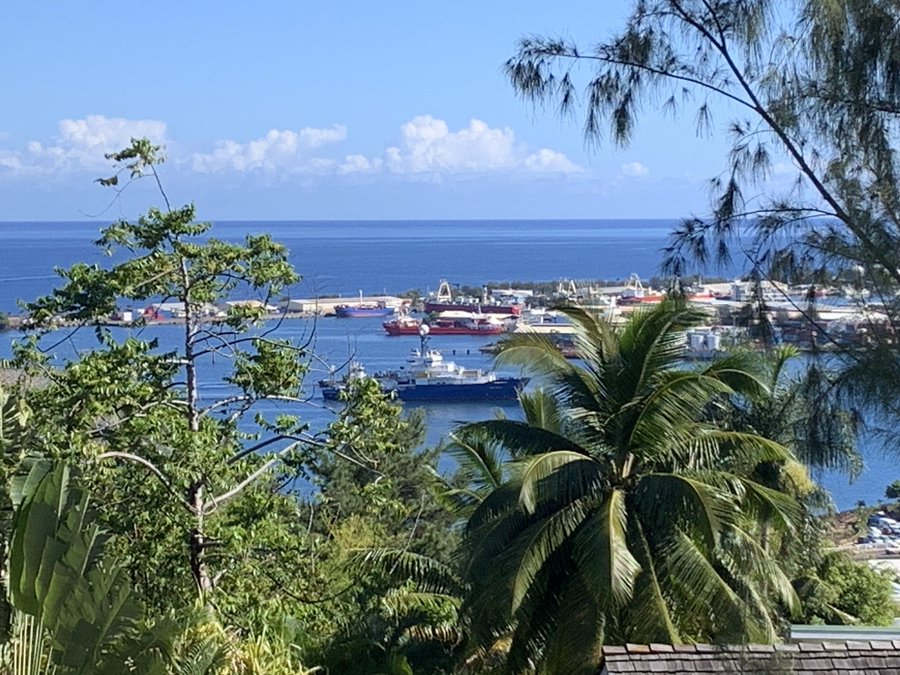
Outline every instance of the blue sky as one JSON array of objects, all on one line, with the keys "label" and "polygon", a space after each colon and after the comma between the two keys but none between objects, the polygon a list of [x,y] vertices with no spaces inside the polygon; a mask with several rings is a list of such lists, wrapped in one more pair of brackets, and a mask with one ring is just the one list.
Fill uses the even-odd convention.
[{"label": "blue sky", "polygon": [[109,172],[102,153],[121,148],[131,136],[147,136],[166,145],[169,161],[163,168],[164,181],[175,202],[196,201],[202,218],[217,219],[594,218],[680,217],[704,209],[704,181],[722,170],[724,141],[694,138],[690,119],[680,124],[648,113],[631,148],[620,151],[608,145],[587,151],[578,122],[533,109],[515,96],[501,69],[525,34],[571,37],[584,46],[608,35],[621,24],[629,4],[626,0],[418,3],[349,1],[233,3],[161,0],[151,3],[7,3],[0,12],[3,104],[0,108],[0,220],[63,220],[133,216],[147,206],[146,190],[130,190],[110,214],[109,195],[91,181]]}]

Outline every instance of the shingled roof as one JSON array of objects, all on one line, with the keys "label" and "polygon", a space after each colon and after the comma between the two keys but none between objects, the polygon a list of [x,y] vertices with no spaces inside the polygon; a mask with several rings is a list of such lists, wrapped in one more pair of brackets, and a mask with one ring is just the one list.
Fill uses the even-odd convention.
[{"label": "shingled roof", "polygon": [[690,674],[711,673],[742,673],[776,675],[825,675],[830,672],[846,675],[900,674],[900,640],[889,641],[858,641],[790,644],[726,646],[716,645],[670,645],[656,644],[646,645],[604,646],[600,675],[652,673]]}]

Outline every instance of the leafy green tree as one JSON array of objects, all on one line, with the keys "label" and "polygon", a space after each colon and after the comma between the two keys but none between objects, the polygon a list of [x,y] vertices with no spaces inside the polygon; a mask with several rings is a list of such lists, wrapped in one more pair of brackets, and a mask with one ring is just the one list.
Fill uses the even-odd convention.
[{"label": "leafy green tree", "polygon": [[275,633],[241,637],[223,627],[213,611],[195,608],[151,616],[136,595],[123,566],[112,556],[109,536],[99,525],[90,494],[80,484],[79,475],[64,463],[40,460],[14,482],[16,509],[9,566],[10,597],[15,608],[15,633],[0,651],[0,669],[20,675],[35,673],[191,673],[214,675],[223,673],[294,674],[306,672],[298,660],[296,651]]},{"label": "leafy green tree", "polygon": [[[34,413],[23,450],[66,459],[79,466],[106,527],[115,534],[116,553],[127,565],[137,590],[157,610],[192,606],[198,595],[243,628],[264,623],[268,611],[284,616],[284,597],[279,591],[287,569],[292,581],[303,584],[302,561],[315,554],[299,500],[284,487],[293,481],[304,458],[324,449],[326,442],[313,436],[297,416],[266,417],[257,408],[260,401],[278,401],[287,406],[303,405],[302,378],[308,367],[307,346],[275,337],[278,321],[265,323],[264,305],[298,279],[287,259],[288,251],[265,235],[247,237],[242,245],[210,237],[210,225],[196,222],[194,206],[171,207],[157,175],[161,149],[142,139],[111,157],[120,171],[101,182],[121,190],[120,176],[132,181],[148,176],[157,183],[164,208],[153,208],[135,221],[118,221],[103,231],[98,244],[122,261],[106,267],[80,264],[61,272],[63,287],[27,306],[37,328],[56,329],[62,322],[68,331],[93,326],[98,345],[58,368],[41,349],[43,332],[17,347],[17,365],[42,378],[42,386],[21,391]],[[173,302],[181,309],[181,348],[166,352],[142,325],[120,342],[102,325],[121,303],[132,305]],[[212,401],[201,394],[201,385],[213,384],[207,372],[214,361],[231,365],[223,382],[234,394]],[[232,305],[225,316],[212,316],[215,306],[235,298],[259,301]]]},{"label": "leafy green tree", "polygon": [[[445,508],[439,496],[440,485],[436,479],[437,450],[411,451],[424,437],[421,416],[401,417],[401,408],[383,394],[374,379],[362,379],[353,383],[344,395],[346,404],[329,430],[333,442],[343,449],[341,454],[320,455],[310,468],[319,489],[312,531],[326,535],[335,544],[334,558],[347,586],[333,585],[339,592],[329,610],[340,618],[330,617],[323,629],[317,662],[335,672],[358,673],[378,672],[405,664],[416,672],[449,672],[459,647],[461,629],[456,619],[459,593],[451,590],[460,586],[453,578],[455,566],[452,556],[460,537],[451,528],[455,516]],[[432,573],[412,574],[423,565],[430,571],[442,570],[442,591],[434,586]]]},{"label": "leafy green tree", "polygon": [[811,623],[878,625],[887,626],[893,623],[899,609],[894,601],[890,573],[872,569],[867,563],[852,560],[841,554],[831,553],[823,558],[811,574],[806,575],[795,582],[802,601],[804,622]]},{"label": "leafy green tree", "polygon": [[886,488],[885,492],[885,496],[889,499],[900,499],[900,480],[898,480],[893,482]]},{"label": "leafy green tree", "polygon": [[841,401],[834,396],[834,388],[829,372],[819,360],[802,360],[800,351],[794,346],[780,346],[767,352],[762,359],[765,370],[766,394],[750,398],[731,398],[722,421],[732,428],[753,432],[779,442],[790,449],[800,465],[763,465],[757,471],[767,472],[768,477],[758,476],[766,484],[793,492],[798,497],[813,490],[813,485],[805,475],[807,468],[835,470],[845,473],[852,481],[862,469],[862,457],[856,444],[860,423],[855,412],[844,407]]},{"label": "leafy green tree", "polygon": [[[682,276],[693,266],[727,261],[737,249],[756,280],[778,278],[789,282],[850,287],[859,299],[862,332],[847,335],[830,329],[815,319],[814,292],[804,310],[822,342],[845,351],[841,390],[883,414],[888,436],[900,411],[897,387],[900,360],[897,356],[900,276],[900,184],[897,180],[897,136],[894,131],[900,110],[896,65],[900,51],[900,9],[892,0],[804,0],[788,4],[767,0],[637,0],[623,28],[589,50],[562,39],[523,38],[517,54],[507,62],[507,73],[518,94],[537,105],[557,104],[563,113],[573,112],[583,100],[584,132],[589,142],[598,142],[607,131],[613,142],[626,146],[636,134],[641,113],[649,110],[694,117],[699,135],[711,135],[725,127],[731,145],[723,172],[710,182],[712,199],[709,215],[687,218],[673,235],[663,266],[671,273]],[[796,169],[796,182],[781,190],[769,184],[775,162],[787,161]],[[730,116],[728,124],[714,124],[714,113]],[[580,76],[586,72],[583,97],[577,97]]]},{"label": "leafy green tree", "polygon": [[[6,571],[9,547],[13,524],[13,495],[12,488],[14,480],[22,471],[27,458],[21,450],[24,446],[22,439],[29,429],[28,425],[30,410],[23,397],[13,395],[13,388],[0,380],[0,564],[0,618],[0,645],[9,638],[12,618],[12,609],[10,604]],[[0,368],[0,376],[11,373]]]},{"label": "leafy green tree", "polygon": [[[262,308],[297,280],[284,248],[266,236],[248,236],[242,245],[211,237],[210,225],[196,222],[193,206],[171,208],[157,173],[161,150],[144,140],[135,140],[129,148],[111,156],[122,171],[100,182],[121,190],[120,178],[156,180],[165,208],[152,208],[135,222],[120,221],[105,229],[98,243],[116,257],[109,267],[78,265],[63,271],[64,286],[28,305],[38,333],[16,348],[16,365],[41,386],[21,386],[17,391],[31,412],[25,434],[17,434],[16,452],[62,458],[78,467],[104,528],[114,535],[109,546],[126,567],[135,590],[157,614],[192,615],[198,602],[212,618],[182,628],[176,646],[185,659],[213,669],[225,659],[239,672],[298,672],[275,664],[300,653],[305,662],[326,662],[348,635],[366,635],[366,621],[383,608],[383,596],[392,584],[377,570],[361,578],[348,562],[363,548],[390,547],[447,560],[457,538],[446,533],[450,520],[431,494],[434,454],[413,452],[421,437],[421,420],[401,418],[400,409],[370,381],[350,392],[340,413],[327,429],[311,430],[296,414],[272,416],[259,403],[276,400],[279,409],[294,413],[309,400],[302,383],[311,357],[307,343],[291,343],[274,335],[280,323],[267,317]],[[131,306],[161,302],[176,303],[182,338],[178,348],[162,349],[144,318],[121,341],[103,324],[121,303]],[[58,367],[47,355],[68,330],[94,329],[98,344]],[[224,317],[212,309],[235,298],[256,301],[231,305]],[[213,384],[225,385],[226,399],[208,397]],[[313,495],[297,493],[298,479],[318,489]],[[395,631],[396,617],[384,625]],[[267,667],[245,665],[255,660]]]},{"label": "leafy green tree", "polygon": [[774,640],[776,604],[796,610],[796,596],[778,564],[758,542],[759,522],[768,521],[779,529],[791,529],[801,514],[796,501],[749,478],[760,462],[791,460],[784,446],[755,434],[721,429],[709,420],[707,408],[736,393],[752,395],[765,390],[754,356],[738,354],[716,361],[699,370],[678,368],[686,329],[702,320],[702,313],[669,301],[652,310],[636,312],[622,330],[580,309],[565,310],[575,326],[577,347],[585,365],[566,360],[544,336],[512,336],[498,357],[504,362],[522,364],[541,376],[550,397],[542,398],[541,426],[504,419],[475,423],[463,429],[493,436],[514,461],[508,477],[479,503],[467,525],[468,558],[464,576],[471,589],[466,609],[477,642],[485,647],[505,635],[511,637],[508,666],[514,671],[535,667],[551,672],[586,672],[595,668],[602,643]]}]

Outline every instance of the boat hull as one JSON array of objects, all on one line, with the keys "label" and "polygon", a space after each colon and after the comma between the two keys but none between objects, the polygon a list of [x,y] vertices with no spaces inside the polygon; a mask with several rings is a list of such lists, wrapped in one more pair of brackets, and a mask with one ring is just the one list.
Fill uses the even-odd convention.
[{"label": "boat hull", "polygon": [[[486,336],[499,335],[504,331],[501,325],[492,325],[481,327],[453,326],[429,325],[429,335]],[[382,325],[389,336],[395,336],[410,335],[419,336],[420,326],[417,324],[404,324],[393,322],[386,322]]]},{"label": "boat hull", "polygon": [[382,317],[392,316],[395,311],[393,307],[362,307],[346,305],[340,305],[335,308],[335,315],[339,318],[359,318]]},{"label": "boat hull", "polygon": [[516,401],[519,393],[528,383],[527,378],[499,378],[491,382],[474,384],[437,384],[415,385],[400,385],[394,390],[400,401],[426,403],[432,402],[439,403],[459,403],[505,401]]},{"label": "boat hull", "polygon": [[[402,384],[386,389],[387,393],[394,393],[400,401],[415,403],[462,403],[516,401],[519,393],[528,383],[528,378],[513,378],[499,378],[490,382],[466,384]],[[320,382],[320,388],[323,399],[337,402],[344,387],[341,383]]]}]

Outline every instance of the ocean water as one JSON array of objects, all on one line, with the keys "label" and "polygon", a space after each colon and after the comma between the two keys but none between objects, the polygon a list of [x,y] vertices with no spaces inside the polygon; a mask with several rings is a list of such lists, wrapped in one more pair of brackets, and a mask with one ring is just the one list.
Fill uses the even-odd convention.
[{"label": "ocean water", "polygon": [[[292,262],[304,279],[293,293],[295,297],[370,294],[397,293],[414,288],[436,290],[441,278],[465,285],[477,285],[490,281],[581,279],[625,279],[633,271],[646,278],[656,273],[660,250],[675,221],[655,220],[560,221],[338,221],[215,223],[210,235],[233,242],[249,234],[269,233],[290,249]],[[11,311],[19,300],[51,291],[56,281],[53,269],[82,261],[103,264],[109,261],[92,244],[105,222],[71,223],[0,223],[0,311]]]},{"label": "ocean water", "polygon": [[[268,233],[289,248],[291,261],[304,279],[290,294],[294,297],[393,294],[415,288],[425,292],[436,290],[441,279],[474,287],[490,281],[552,281],[566,279],[623,279],[633,272],[646,279],[657,273],[663,246],[676,220],[545,221],[392,221],[216,222],[210,236],[237,242],[247,234]],[[16,312],[17,303],[50,292],[60,281],[53,268],[84,262],[106,265],[110,262],[93,244],[104,222],[0,223],[0,311]],[[279,329],[280,336],[310,339],[320,361],[307,379],[310,384],[327,375],[327,364],[339,365],[357,357],[372,371],[398,367],[417,342],[415,337],[387,337],[376,319],[327,319],[285,321]],[[883,497],[885,486],[900,476],[898,457],[870,448],[866,450],[866,471],[852,486],[844,476],[825,473],[816,477],[831,491],[839,508],[851,508],[859,499],[872,503]],[[439,442],[458,422],[485,419],[499,413],[516,418],[517,406],[463,405],[423,405],[430,445]],[[490,367],[490,361],[477,350],[484,338],[447,336],[431,340],[446,356],[469,367]],[[323,427],[333,415],[311,388],[312,399],[303,412],[315,429]],[[175,344],[180,332],[178,326],[155,326],[142,329],[141,338],[158,338],[162,344]],[[55,348],[60,361],[71,357],[72,350],[90,347],[93,339],[88,330]],[[16,333],[1,333],[0,358],[7,356]],[[203,386],[202,394],[212,400],[219,392],[212,376]],[[224,372],[224,364],[211,363],[212,373]]]}]

